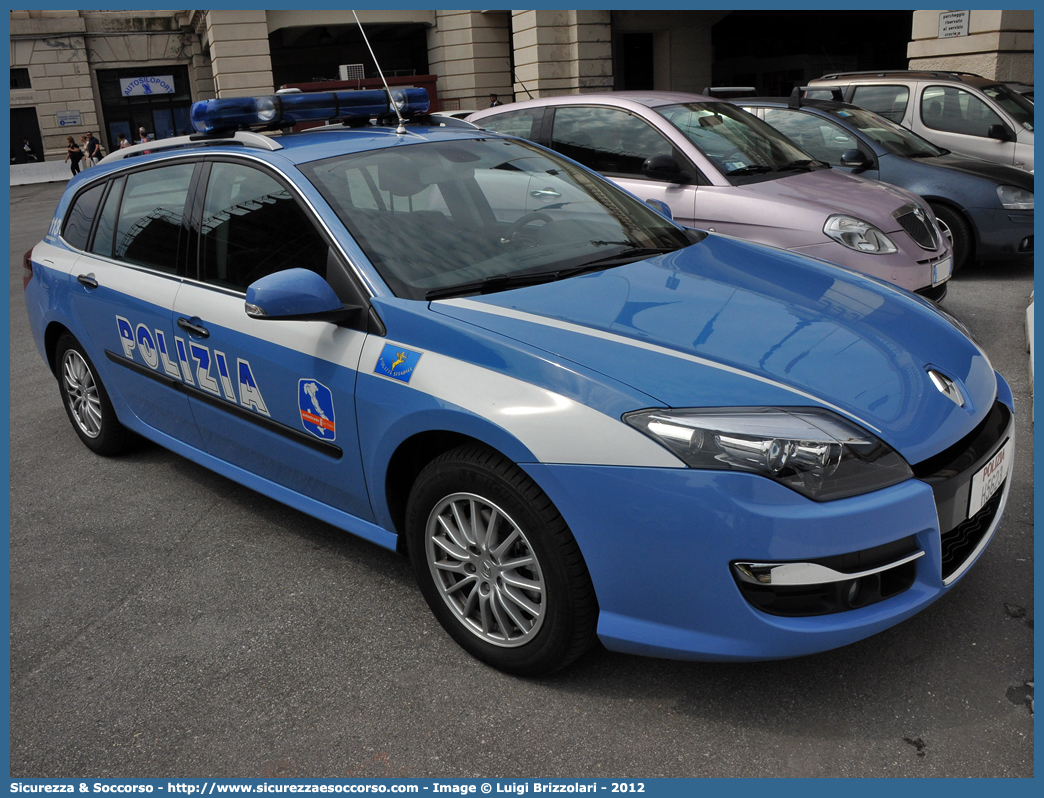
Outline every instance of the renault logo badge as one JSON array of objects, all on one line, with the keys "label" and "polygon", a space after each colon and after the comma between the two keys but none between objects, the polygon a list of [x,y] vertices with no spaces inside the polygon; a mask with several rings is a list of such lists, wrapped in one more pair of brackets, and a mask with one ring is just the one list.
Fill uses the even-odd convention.
[{"label": "renault logo badge", "polygon": [[959,406],[964,407],[964,399],[959,389],[953,380],[933,369],[928,369],[927,373],[932,382],[939,391],[950,399]]}]

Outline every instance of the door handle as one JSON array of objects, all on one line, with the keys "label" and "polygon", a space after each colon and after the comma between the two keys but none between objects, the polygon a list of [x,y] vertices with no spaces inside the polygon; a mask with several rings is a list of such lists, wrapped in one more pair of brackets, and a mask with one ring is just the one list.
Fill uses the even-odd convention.
[{"label": "door handle", "polygon": [[89,289],[96,289],[99,285],[92,272],[88,274],[82,274],[77,277],[77,282]]},{"label": "door handle", "polygon": [[205,338],[209,337],[209,331],[203,326],[195,324],[188,319],[182,317],[178,319],[177,324],[179,327],[198,337]]},{"label": "door handle", "polygon": [[550,188],[544,188],[530,191],[530,195],[534,197],[543,199],[548,198],[557,198],[562,196],[560,193]]}]

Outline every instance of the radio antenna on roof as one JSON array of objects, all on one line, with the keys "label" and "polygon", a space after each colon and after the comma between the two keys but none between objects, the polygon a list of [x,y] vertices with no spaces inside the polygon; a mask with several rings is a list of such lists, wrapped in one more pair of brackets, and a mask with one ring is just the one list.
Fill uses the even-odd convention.
[{"label": "radio antenna on roof", "polygon": [[402,135],[407,132],[405,127],[404,120],[400,110],[393,97],[389,86],[377,60],[361,22],[358,17],[354,9],[353,15],[376,66],[378,72],[383,82],[388,96],[389,104],[396,114],[399,123],[395,133]]}]

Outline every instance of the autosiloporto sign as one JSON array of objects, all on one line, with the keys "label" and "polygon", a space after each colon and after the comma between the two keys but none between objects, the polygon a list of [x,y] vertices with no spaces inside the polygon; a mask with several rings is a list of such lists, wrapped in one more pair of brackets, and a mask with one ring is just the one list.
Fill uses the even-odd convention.
[{"label": "autosiloporto sign", "polygon": [[125,97],[136,96],[143,96],[155,94],[174,94],[173,75],[157,75],[120,79],[121,95]]}]

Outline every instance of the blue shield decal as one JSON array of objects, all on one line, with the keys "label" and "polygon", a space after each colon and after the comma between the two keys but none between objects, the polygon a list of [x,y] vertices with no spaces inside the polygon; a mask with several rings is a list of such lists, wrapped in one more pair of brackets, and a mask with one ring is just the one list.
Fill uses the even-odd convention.
[{"label": "blue shield decal", "polygon": [[386,344],[377,362],[374,373],[390,377],[408,384],[422,354],[391,344]]},{"label": "blue shield decal", "polygon": [[304,429],[324,441],[334,441],[336,436],[334,405],[331,391],[324,385],[313,379],[300,379],[299,384],[299,408]]}]

